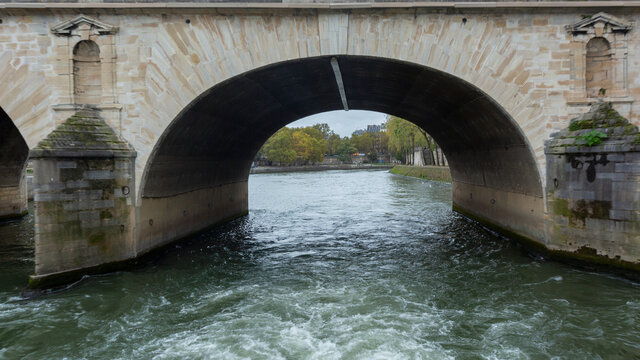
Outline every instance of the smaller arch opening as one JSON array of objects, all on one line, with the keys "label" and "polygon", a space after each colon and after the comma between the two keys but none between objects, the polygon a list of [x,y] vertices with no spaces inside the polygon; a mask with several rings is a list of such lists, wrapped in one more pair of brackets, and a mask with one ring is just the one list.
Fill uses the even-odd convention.
[{"label": "smaller arch opening", "polygon": [[606,95],[606,93],[612,89],[612,58],[611,47],[609,41],[601,37],[595,37],[588,42],[586,46],[586,85],[587,97],[593,98]]},{"label": "smaller arch opening", "polygon": [[74,89],[74,100],[76,104],[99,104],[101,99],[102,92],[101,79],[101,72],[100,51],[99,47],[94,41],[88,40],[84,40],[77,43],[73,50],[73,67]]}]

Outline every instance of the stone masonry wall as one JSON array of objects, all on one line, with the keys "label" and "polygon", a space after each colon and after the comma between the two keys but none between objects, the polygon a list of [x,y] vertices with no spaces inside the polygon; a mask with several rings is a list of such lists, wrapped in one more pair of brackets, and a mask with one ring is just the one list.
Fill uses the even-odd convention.
[{"label": "stone masonry wall", "polygon": [[[552,250],[559,250],[572,253],[579,258],[624,268],[629,267],[640,268],[640,181],[640,136],[636,127],[631,125],[607,104],[596,104],[589,113],[574,120],[568,129],[557,134],[547,145],[547,188],[548,214],[546,219],[547,227],[547,247]],[[599,144],[587,147],[583,136],[594,131],[600,131],[608,136]]]},{"label": "stone masonry wall", "polygon": [[133,183],[133,163],[130,158],[79,158],[42,158],[33,160],[36,171],[35,183],[36,241],[36,275],[51,273],[89,267],[126,259],[133,256],[133,234],[135,219],[130,190]]},{"label": "stone masonry wall", "polygon": [[[576,85],[573,74],[585,70],[576,67],[575,48],[581,46],[564,27],[602,9],[581,7],[504,9],[480,8],[445,11],[437,8],[387,9],[189,9],[185,8],[139,9],[82,9],[82,13],[119,28],[117,34],[95,37],[105,55],[103,63],[111,61],[116,65],[109,70],[105,65],[102,79],[117,79],[117,86],[105,87],[103,113],[105,120],[137,150],[136,174],[141,179],[157,141],[171,122],[192,101],[208,89],[232,77],[257,68],[286,60],[332,54],[372,56],[402,60],[435,68],[470,82],[488,94],[510,114],[523,130],[537,158],[541,174],[545,171],[544,142],[551,132],[567,127],[569,119],[589,109],[589,99],[575,99]],[[11,86],[0,95],[0,105],[17,125],[30,147],[34,146],[73,112],[65,107],[72,92],[70,51],[79,39],[56,36],[49,29],[78,15],[78,9],[0,9],[0,81]],[[615,108],[635,124],[640,123],[640,102],[634,101],[640,94],[640,61],[631,50],[625,70],[628,87],[622,95],[609,98]],[[640,9],[610,6],[605,11],[629,23],[640,23]],[[640,31],[633,29],[625,35],[625,49],[640,49]],[[113,87],[115,94],[106,93]]]},{"label": "stone masonry wall", "polygon": [[12,217],[27,214],[27,192],[26,181],[22,181],[20,186],[0,186],[0,219],[7,217]]}]

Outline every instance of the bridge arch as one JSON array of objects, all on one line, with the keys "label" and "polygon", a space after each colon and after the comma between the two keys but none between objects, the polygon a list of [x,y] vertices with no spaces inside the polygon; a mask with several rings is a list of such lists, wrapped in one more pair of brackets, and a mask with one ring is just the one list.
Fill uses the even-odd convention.
[{"label": "bridge arch", "polygon": [[0,109],[0,219],[19,216],[27,213],[27,190],[25,169],[27,164],[29,149],[24,139],[17,128],[9,117],[1,107]]},{"label": "bridge arch", "polygon": [[439,70],[408,62],[385,58],[364,56],[320,56],[281,62],[238,75],[205,91],[178,115],[160,137],[147,163],[141,180],[140,225],[137,248],[141,252],[204,228],[218,221],[245,213],[247,209],[247,180],[252,159],[262,144],[281,127],[300,118],[317,113],[345,108],[377,111],[402,117],[422,127],[433,136],[447,155],[452,172],[454,206],[457,210],[531,239],[542,239],[543,196],[541,176],[532,147],[520,127],[510,114],[490,96],[467,81]]}]

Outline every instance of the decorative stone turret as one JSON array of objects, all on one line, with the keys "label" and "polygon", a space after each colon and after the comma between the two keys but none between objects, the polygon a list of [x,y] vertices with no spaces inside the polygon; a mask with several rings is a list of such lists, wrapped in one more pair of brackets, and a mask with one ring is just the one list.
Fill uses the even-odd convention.
[{"label": "decorative stone turret", "polygon": [[546,220],[548,249],[565,252],[575,259],[630,270],[640,270],[640,153],[640,135],[637,127],[631,124],[607,103],[597,103],[592,106],[589,112],[573,119],[567,129],[552,135],[545,148],[547,167],[546,193],[548,206]]},{"label": "decorative stone turret", "polygon": [[106,265],[134,257],[135,210],[134,205],[134,169],[136,153],[130,145],[119,137],[100,117],[98,111],[88,106],[76,112],[33,149],[30,153],[34,168],[36,240],[36,274],[31,278],[30,285],[39,287],[68,282],[74,275],[74,270],[82,270],[83,274],[105,270]]}]

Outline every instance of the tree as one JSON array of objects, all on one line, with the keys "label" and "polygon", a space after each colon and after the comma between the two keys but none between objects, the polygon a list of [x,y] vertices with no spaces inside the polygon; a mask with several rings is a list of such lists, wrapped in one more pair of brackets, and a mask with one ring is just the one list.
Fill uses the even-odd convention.
[{"label": "tree", "polygon": [[319,141],[324,141],[325,139],[323,134],[319,129],[314,126],[308,126],[310,127],[299,128],[293,130],[300,131],[301,131],[305,133],[311,137]]},{"label": "tree", "polygon": [[320,162],[324,161],[324,154],[326,149],[326,145],[324,141],[321,137],[317,138],[309,134],[318,135],[320,134],[318,130],[311,127],[299,129],[293,129],[292,140],[292,147],[297,155],[297,161],[301,164]]},{"label": "tree", "polygon": [[332,132],[332,133],[326,141],[327,141],[327,154],[330,155],[335,155],[338,153],[338,149],[340,146],[342,142],[342,140],[339,135],[336,134]]},{"label": "tree", "polygon": [[391,116],[387,118],[387,131],[389,138],[389,151],[399,160],[406,162],[409,154],[413,152],[413,148],[417,146],[428,149],[428,155],[432,164],[437,165],[445,166],[444,156],[440,157],[439,145],[435,141],[426,131],[414,124],[397,117]]},{"label": "tree", "polygon": [[427,145],[425,138],[421,134],[421,128],[414,124],[403,119],[394,116],[390,116],[387,121],[387,133],[389,137],[389,148],[391,153],[393,153],[398,160],[402,160],[406,163],[408,162],[410,154],[412,155],[414,147],[418,146],[423,147]]},{"label": "tree", "polygon": [[285,127],[281,129],[268,139],[263,148],[262,152],[264,153],[268,160],[276,163],[289,165],[296,161],[297,155],[296,151],[293,148],[293,131],[290,129]]},{"label": "tree", "polygon": [[324,156],[326,149],[326,142],[322,139],[318,140],[313,138],[311,140],[311,155],[309,159],[312,163],[318,163],[323,161],[324,160]]},{"label": "tree", "polygon": [[311,156],[312,149],[311,140],[313,138],[304,132],[300,131],[294,131],[292,137],[293,144],[293,148],[297,155],[298,162],[304,163],[308,161]]},{"label": "tree", "polygon": [[352,145],[356,148],[358,152],[368,154],[374,151],[374,139],[371,133],[366,132],[361,135],[354,134],[351,139]]},{"label": "tree", "polygon": [[312,126],[314,129],[318,130],[321,134],[323,139],[328,140],[330,136],[335,134],[330,128],[328,124],[324,123],[320,123],[322,124],[316,124]]},{"label": "tree", "polygon": [[350,140],[346,137],[341,140],[341,141],[336,153],[338,154],[338,159],[341,161],[346,162],[351,160],[351,155],[357,151],[357,149],[352,145]]}]

